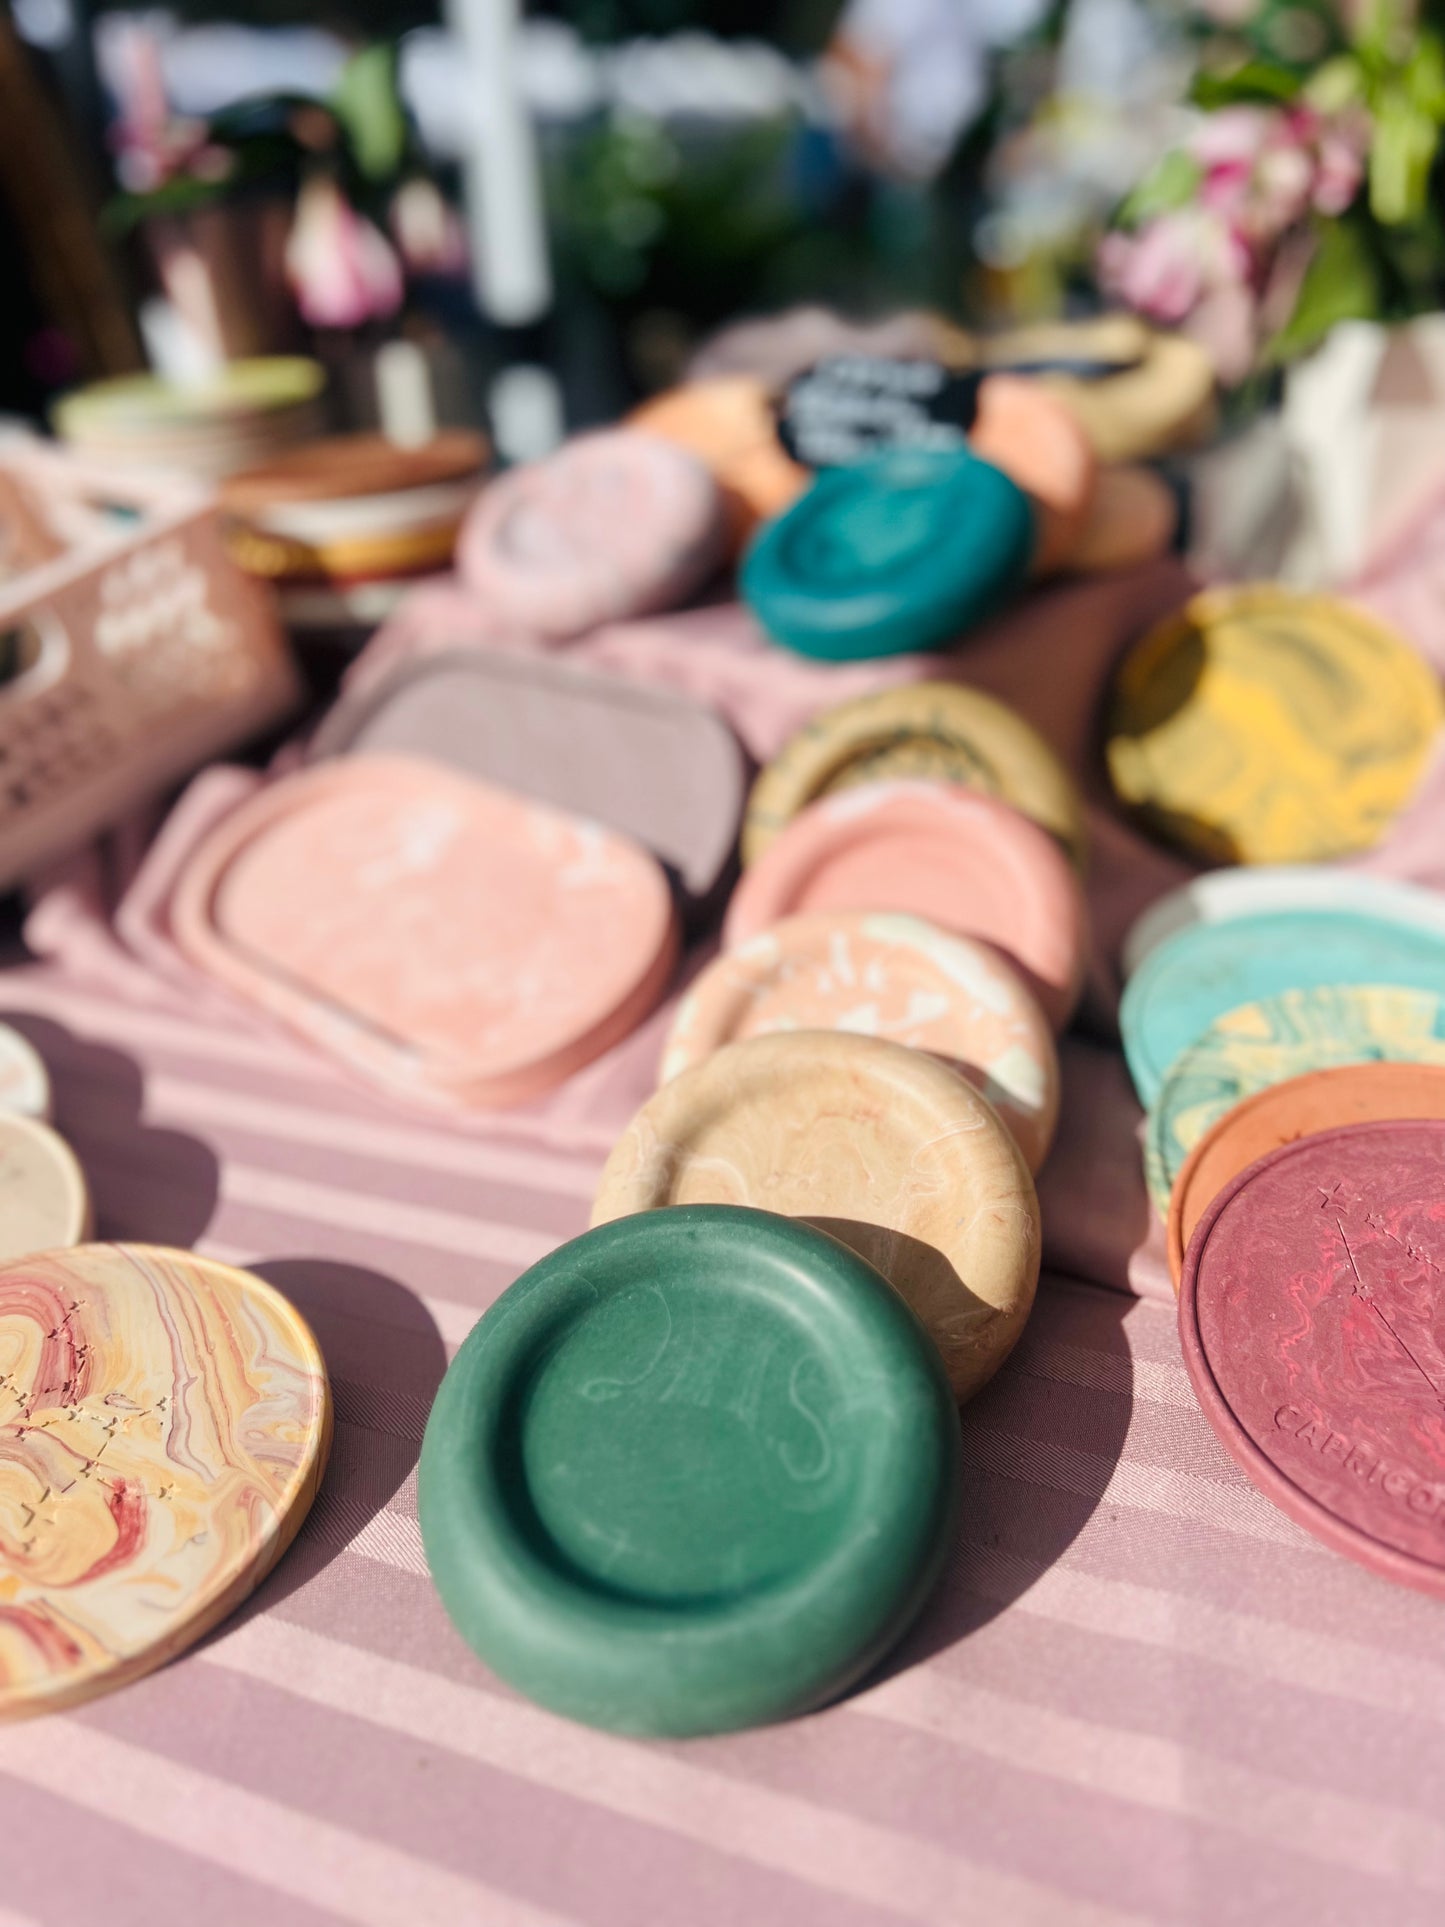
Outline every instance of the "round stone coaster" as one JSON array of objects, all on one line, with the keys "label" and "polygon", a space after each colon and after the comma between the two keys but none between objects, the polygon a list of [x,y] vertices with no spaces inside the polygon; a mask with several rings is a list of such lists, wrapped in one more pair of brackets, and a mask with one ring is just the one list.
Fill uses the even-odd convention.
[{"label": "round stone coaster", "polygon": [[594,1224],[674,1204],[725,1203],[757,1206],[807,1220],[833,1233],[880,1270],[916,1313],[938,1346],[956,1396],[968,1397],[991,1376],[1017,1341],[1033,1301],[1041,1256],[1037,1200],[1022,1154],[992,1108],[959,1074],[933,1058],[890,1041],[841,1033],[797,1032],[732,1043],[662,1087],[636,1115],[606,1163],[594,1207]]},{"label": "round stone coaster", "polygon": [[757,778],[748,801],[742,840],[743,863],[751,864],[794,816],[815,800],[839,790],[895,779],[934,779],[998,797],[1052,833],[1079,862],[1087,847],[1085,806],[1069,774],[1045,740],[1015,710],[977,690],[950,682],[926,682],[882,690],[845,702],[820,714],[793,737]]},{"label": "round stone coaster", "polygon": [[902,450],[822,472],[793,506],[760,531],[742,562],[739,591],[768,636],[803,654],[836,662],[939,649],[958,639],[1022,584],[1035,548],[1035,518],[1026,495],[999,469],[967,453]]},{"label": "round stone coaster", "polygon": [[946,1554],[958,1493],[958,1423],[935,1351],[915,1320],[871,1266],[834,1239],[786,1217],[731,1207],[691,1206],[613,1222],[562,1246],[513,1285],[474,1328],[446,1375],[427,1425],[419,1472],[419,1513],[428,1563],[446,1609],[474,1651],[517,1690],[571,1718],[630,1734],[679,1736],[719,1732],[795,1716],[829,1700],[867,1671],[907,1627],[935,1582]]},{"label": "round stone coaster", "polygon": [[840,912],[787,918],[716,960],[703,971],[680,1002],[663,1057],[660,1080],[669,1081],[730,1042],[782,1032],[830,1030],[887,1038],[945,1059],[987,1098],[1011,1132],[1033,1173],[1043,1163],[1058,1119],[1059,1066],[1049,1026],[1039,1006],[1013,970],[986,945],[946,934],[920,919],[903,915]]},{"label": "round stone coaster", "polygon": [[49,1075],[43,1059],[28,1039],[11,1026],[0,1022],[0,1109],[44,1121],[50,1117],[52,1099]]},{"label": "round stone coaster", "polygon": [[84,1173],[68,1144],[50,1127],[36,1118],[0,1111],[0,1262],[81,1243],[91,1233],[91,1203]]},{"label": "round stone coaster", "polygon": [[606,622],[674,608],[703,583],[721,561],[725,542],[721,499],[706,466],[666,440],[620,428],[579,436],[546,458],[508,471],[488,485],[467,515],[457,545],[457,565],[473,591],[502,620],[546,638],[565,639]]},{"label": "round stone coaster", "polygon": [[1178,1311],[1185,1361],[1202,1408],[1232,1456],[1268,1498],[1323,1543],[1386,1578],[1445,1598],[1445,1304],[1445,1120],[1363,1123],[1316,1135],[1279,1149],[1241,1174],[1209,1207],[1186,1256]]},{"label": "round stone coaster", "polygon": [[1414,794],[1445,715],[1439,681],[1401,637],[1363,610],[1336,598],[1265,585],[1205,591],[1156,628],[1126,656],[1113,681],[1106,725],[1106,760],[1116,795],[1153,834],[1208,862],[1318,863],[1375,845]]},{"label": "round stone coaster", "polygon": [[1445,998],[1426,991],[1385,986],[1348,986],[1292,990],[1223,1014],[1177,1058],[1166,1075],[1146,1125],[1145,1168],[1149,1190],[1162,1216],[1167,1213],[1174,1183],[1190,1150],[1223,1115],[1255,1092],[1314,1071],[1375,1061],[1445,1064]]},{"label": "round stone coaster", "polygon": [[251,1593],[289,1545],[315,1497],[330,1443],[331,1407],[324,1363],[310,1330],[287,1300],[260,1278],[187,1253],[146,1246],[85,1245],[0,1265],[0,1561],[6,1603],[0,1618],[0,1718],[45,1712],[83,1701],[152,1670],[193,1644]]},{"label": "round stone coaster", "polygon": [[1151,950],[1176,934],[1194,926],[1285,910],[1327,910],[1413,926],[1445,937],[1445,894],[1401,881],[1334,866],[1310,865],[1229,866],[1198,875],[1158,899],[1131,926],[1121,950],[1121,969],[1127,978],[1140,969]]},{"label": "round stone coaster", "polygon": [[1184,1253],[1200,1219],[1231,1180],[1261,1157],[1305,1137],[1350,1124],[1413,1118],[1445,1119],[1445,1064],[1370,1062],[1311,1073],[1268,1087],[1233,1107],[1193,1146],[1172,1189],[1166,1231],[1171,1274],[1177,1291],[1182,1272]]},{"label": "round stone coaster", "polygon": [[1219,1015],[1289,990],[1357,984],[1397,985],[1445,992],[1445,932],[1345,910],[1299,908],[1260,912],[1186,927],[1150,950],[1126,985],[1118,1016],[1127,1062],[1142,1105],[1150,1107],[1171,1064]]},{"label": "round stone coaster", "polygon": [[745,872],[732,897],[723,930],[727,947],[745,942],[786,916],[804,912],[895,911],[923,918],[941,928],[992,944],[1019,971],[1056,1031],[1065,1027],[1081,993],[1087,956],[1086,911],[1077,874],[1055,841],[1023,814],[993,797],[939,782],[894,782],[849,789],[824,798],[794,818]]}]

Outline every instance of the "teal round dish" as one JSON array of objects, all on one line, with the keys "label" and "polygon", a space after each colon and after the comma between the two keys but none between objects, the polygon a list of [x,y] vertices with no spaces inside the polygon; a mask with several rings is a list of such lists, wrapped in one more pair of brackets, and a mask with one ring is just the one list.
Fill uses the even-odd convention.
[{"label": "teal round dish", "polygon": [[1187,926],[1148,951],[1125,987],[1118,1017],[1127,1061],[1139,1099],[1147,1110],[1154,1104],[1171,1064],[1225,1012],[1291,991],[1370,983],[1445,992],[1445,934],[1421,926],[1354,911],[1316,907],[1264,912]]},{"label": "teal round dish", "polygon": [[1024,581],[1035,546],[1034,514],[1028,498],[1001,470],[967,452],[899,450],[824,472],[785,513],[759,530],[739,573],[741,594],[768,635],[802,654],[829,660],[858,660],[945,647],[999,606]]},{"label": "teal round dish", "polygon": [[446,1375],[426,1428],[418,1480],[424,1549],[441,1599],[459,1631],[484,1661],[527,1697],[586,1724],[639,1735],[700,1735],[773,1721],[819,1706],[866,1672],[906,1628],[933,1586],[944,1560],[959,1487],[957,1415],[938,1354],[911,1312],[875,1269],[828,1235],[801,1222],[738,1206],[673,1207],[617,1220],[574,1239],[523,1275],[476,1325]]}]

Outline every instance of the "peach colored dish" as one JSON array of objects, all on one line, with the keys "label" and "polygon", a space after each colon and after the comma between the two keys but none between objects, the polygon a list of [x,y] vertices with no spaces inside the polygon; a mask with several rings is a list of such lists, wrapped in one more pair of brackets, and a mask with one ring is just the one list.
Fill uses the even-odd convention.
[{"label": "peach colored dish", "polygon": [[986,1382],[1014,1346],[1032,1306],[1041,1259],[1037,1198],[1021,1154],[994,1111],[960,1075],[934,1058],[889,1041],[843,1033],[800,1032],[753,1038],[728,1045],[660,1089],[634,1118],[607,1161],[594,1205],[593,1224],[678,1203],[743,1204],[805,1219],[843,1241],[877,1268],[912,1308],[938,1345],[955,1394],[964,1399]]},{"label": "peach colored dish", "polygon": [[1170,1274],[1177,1293],[1180,1286],[1185,1252],[1198,1222],[1229,1183],[1255,1161],[1303,1137],[1357,1123],[1445,1118],[1445,1065],[1380,1060],[1308,1073],[1261,1090],[1229,1110],[1194,1146],[1179,1173],[1171,1193],[1166,1229]]},{"label": "peach colored dish", "polygon": [[1048,573],[1066,564],[1088,521],[1098,470],[1097,459],[1085,431],[1067,405],[1040,382],[1021,376],[998,374],[987,377],[978,390],[978,413],[968,440],[975,453],[1004,471],[1033,500],[1038,538],[1033,563],[1035,573]]},{"label": "peach colored dish", "polygon": [[545,638],[563,640],[605,622],[671,609],[698,588],[722,559],[726,538],[719,490],[705,463],[660,437],[620,428],[579,436],[546,458],[506,472],[483,490],[462,525],[457,545],[457,565],[475,593],[500,617]]},{"label": "peach colored dish", "polygon": [[844,790],[809,806],[786,824],[743,874],[725,920],[724,941],[732,949],[784,917],[807,911],[896,911],[916,915],[946,930],[993,944],[1021,972],[1056,1031],[1063,1030],[1080,996],[1086,961],[1086,917],[1081,887],[1069,861],[1049,834],[1005,803],[954,784],[898,781]]},{"label": "peach colored dish", "polygon": [[379,1085],[455,1109],[513,1104],[555,1085],[630,1033],[662,996],[676,956],[678,935],[667,877],[655,860],[625,836],[420,760],[360,755],[279,780],[219,825],[193,856],[177,885],[170,912],[175,939],[191,960]]},{"label": "peach colored dish", "polygon": [[834,1030],[892,1040],[945,1059],[988,1099],[1012,1134],[1033,1173],[1044,1162],[1057,1120],[1060,1076],[1052,1035],[1040,1008],[1012,969],[985,945],[939,931],[920,919],[891,913],[838,912],[790,917],[715,960],[692,985],[679,1004],[662,1062],[661,1081],[666,1083],[729,1042],[781,1032]]},{"label": "peach colored dish", "polygon": [[0,1719],[73,1705],[150,1671],[188,1647],[243,1600],[280,1558],[309,1510],[325,1466],[331,1435],[330,1397],[324,1363],[311,1331],[287,1300],[258,1277],[179,1251],[143,1246],[89,1245],[0,1265],[0,1693]]},{"label": "peach colored dish", "polygon": [[77,1245],[91,1234],[92,1206],[84,1173],[69,1145],[48,1125],[32,1117],[0,1111],[0,1262],[47,1250]]}]

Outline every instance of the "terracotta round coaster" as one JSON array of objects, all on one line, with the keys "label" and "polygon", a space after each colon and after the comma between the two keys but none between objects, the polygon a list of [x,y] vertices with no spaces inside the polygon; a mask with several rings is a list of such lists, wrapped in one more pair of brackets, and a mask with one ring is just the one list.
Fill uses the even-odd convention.
[{"label": "terracotta round coaster", "polygon": [[918,918],[900,915],[837,912],[787,918],[717,959],[697,978],[679,1004],[661,1065],[661,1082],[669,1081],[728,1043],[755,1036],[802,1030],[833,1030],[887,1038],[945,1059],[990,1100],[1035,1173],[1048,1151],[1058,1116],[1059,1074],[1052,1034],[1039,1007],[1015,972],[985,945],[947,934]]},{"label": "terracotta round coaster", "polygon": [[968,438],[974,452],[1004,471],[1030,497],[1035,509],[1036,537],[1033,564],[1038,573],[1052,572],[1070,559],[1088,521],[1099,468],[1088,436],[1069,407],[1041,383],[1023,376],[996,373],[985,378],[977,393],[977,414]]},{"label": "terracotta round coaster", "polygon": [[1227,1111],[1257,1091],[1309,1072],[1368,1062],[1445,1063],[1445,998],[1422,990],[1369,986],[1292,990],[1224,1014],[1175,1060],[1146,1122],[1145,1179],[1162,1216],[1167,1214],[1173,1184],[1190,1150]]},{"label": "terracotta round coaster", "polygon": [[308,1327],[287,1300],[258,1277],[187,1253],[146,1246],[86,1245],[8,1262],[0,1268],[0,1561],[6,1603],[0,1617],[0,1719],[48,1711],[83,1701],[155,1669],[195,1642],[251,1593],[288,1547],[316,1495],[331,1440],[331,1405],[324,1362]]},{"label": "terracotta round coaster", "polygon": [[447,1613],[480,1657],[520,1692],[572,1718],[625,1733],[678,1736],[722,1732],[800,1714],[828,1701],[869,1669],[912,1619],[942,1570],[958,1497],[959,1424],[934,1346],[878,1272],[835,1239],[785,1216],[724,1206],[699,1205],[638,1215],[593,1230],[552,1252],[514,1284],[474,1327],[447,1374],[429,1417],[419,1468],[418,1507],[428,1562]]},{"label": "terracotta round coaster", "polygon": [[731,879],[748,774],[746,755],[728,726],[710,710],[670,690],[611,675],[590,674],[559,658],[470,648],[407,659],[377,680],[342,696],[323,721],[312,743],[313,755],[397,753],[425,756],[504,788],[600,822],[635,837],[664,861],[694,922],[706,920]]},{"label": "terracotta round coaster", "polygon": [[629,424],[689,452],[710,471],[722,493],[733,550],[740,548],[758,524],[787,510],[809,484],[810,474],[787,454],[778,439],[770,392],[764,383],[748,373],[692,381],[648,400],[631,414]]},{"label": "terracotta round coaster", "polygon": [[1232,1108],[1195,1144],[1174,1182],[1167,1222],[1167,1245],[1172,1278],[1178,1289],[1185,1250],[1197,1225],[1212,1202],[1241,1171],[1272,1151],[1316,1133],[1358,1123],[1416,1118],[1445,1119],[1445,1065],[1374,1061],[1307,1074],[1264,1089]]},{"label": "terracotta round coaster", "polygon": [[91,1202],[84,1174],[68,1144],[46,1124],[32,1117],[0,1110],[0,1261],[79,1244],[91,1233]]},{"label": "terracotta round coaster", "polygon": [[1388,985],[1445,991],[1445,932],[1346,910],[1299,908],[1253,914],[1184,928],[1150,951],[1126,985],[1119,1009],[1119,1026],[1130,1071],[1142,1105],[1151,1105],[1171,1064],[1214,1020],[1230,1010],[1291,990],[1359,984]]},{"label": "terracotta round coaster", "polygon": [[1133,466],[1115,466],[1099,469],[1088,511],[1063,563],[1068,569],[1090,575],[1140,566],[1171,550],[1179,524],[1179,503],[1172,489],[1154,469]]},{"label": "terracotta round coaster", "polygon": [[22,1034],[9,1025],[0,1022],[0,1110],[43,1120],[48,1119],[51,1108],[51,1089],[48,1071],[38,1052]]},{"label": "terracotta round coaster", "polygon": [[1105,750],[1115,793],[1162,839],[1214,862],[1284,863],[1325,860],[1375,845],[1414,792],[1445,715],[1440,686],[1430,668],[1392,631],[1350,603],[1270,585],[1208,591],[1152,631],[1122,662],[1111,692]]},{"label": "terracotta round coaster", "polygon": [[673,608],[702,584],[722,558],[723,528],[717,488],[705,467],[663,439],[627,430],[608,430],[578,437],[547,458],[509,471],[487,486],[467,516],[457,547],[458,566],[472,588],[502,618],[545,637],[567,638],[604,622]]},{"label": "terracotta round coaster", "polygon": [[1396,880],[1345,869],[1316,865],[1284,866],[1230,866],[1202,874],[1160,897],[1130,928],[1121,950],[1121,969],[1127,977],[1138,971],[1151,951],[1186,928],[1281,910],[1326,910],[1388,920],[1445,936],[1445,894]]},{"label": "terracotta round coaster", "polygon": [[662,1087],[635,1117],[606,1163],[594,1208],[594,1224],[673,1204],[749,1204],[806,1220],[830,1232],[878,1268],[916,1313],[937,1344],[956,1396],[966,1398],[991,1376],[1015,1344],[1032,1304],[1041,1257],[1037,1200],[1021,1153],[993,1110],[961,1076],[932,1057],[886,1040],[838,1033],[796,1032],[732,1043]]},{"label": "terracotta round coaster", "polygon": [[820,797],[861,785],[896,779],[936,779],[1000,798],[1051,832],[1079,862],[1088,846],[1084,806],[1070,775],[1042,737],[1010,707],[975,689],[948,682],[924,682],[880,691],[845,702],[816,716],[761,772],[749,797],[742,836],[742,861],[752,864],[794,816]]},{"label": "terracotta round coaster", "polygon": [[1020,812],[992,797],[944,783],[874,783],[824,798],[796,817],[743,874],[727,912],[723,936],[731,949],[785,918],[802,912],[897,911],[920,917],[955,934],[981,939],[1002,952],[1025,979],[1056,1031],[1063,1028],[1078,1001],[1086,964],[1086,913],[1077,875],[1054,840]]},{"label": "terracotta round coaster", "polygon": [[551,1087],[630,1033],[659,1001],[676,957],[677,932],[668,881],[655,859],[622,835],[422,761],[358,754],[276,782],[224,821],[193,856],[174,893],[170,914],[175,939],[195,963],[389,1089],[459,1108],[513,1103]]},{"label": "terracotta round coaster", "polygon": [[802,654],[830,661],[850,661],[943,648],[995,610],[1022,584],[1036,547],[1035,517],[1027,497],[1002,470],[964,450],[900,449],[822,472],[790,508],[758,532],[739,573],[739,592],[769,637]]},{"label": "terracotta round coaster", "polygon": [[244,517],[270,510],[282,503],[334,503],[370,497],[391,497],[479,479],[491,456],[486,437],[472,431],[446,430],[420,446],[403,447],[377,434],[346,435],[311,442],[225,480],[219,491],[222,507]]},{"label": "terracotta round coaster", "polygon": [[1178,1314],[1185,1361],[1202,1408],[1233,1457],[1268,1498],[1322,1542],[1383,1577],[1445,1597],[1445,1350],[1442,1346],[1441,1280],[1445,1277],[1445,1121],[1412,1121],[1357,1124],[1288,1145],[1241,1174],[1205,1213],[1185,1261]]}]

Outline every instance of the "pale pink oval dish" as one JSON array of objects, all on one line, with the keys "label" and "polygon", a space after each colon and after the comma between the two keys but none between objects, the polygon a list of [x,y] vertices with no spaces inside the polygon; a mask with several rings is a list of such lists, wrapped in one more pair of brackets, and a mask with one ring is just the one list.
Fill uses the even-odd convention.
[{"label": "pale pink oval dish", "polygon": [[456,1109],[509,1105],[551,1088],[630,1033],[661,999],[676,959],[679,935],[668,881],[656,859],[619,833],[420,760],[360,755],[277,781],[223,822],[192,856],[171,901],[172,934],[193,962],[385,1089]]},{"label": "pale pink oval dish", "polygon": [[721,562],[726,542],[722,497],[713,475],[696,457],[663,440],[631,428],[581,435],[541,460],[512,469],[491,482],[476,500],[462,525],[457,544],[457,568],[495,617],[546,638],[562,641],[606,622],[672,609],[694,592]]},{"label": "pale pink oval dish", "polygon": [[1057,1032],[1067,1024],[1082,991],[1087,949],[1085,906],[1077,875],[1052,837],[1008,804],[958,786],[931,782],[898,782],[845,789],[802,810],[745,871],[732,899],[724,929],[725,947],[736,947],[785,917],[808,911],[897,911],[919,916],[943,929],[989,942],[1018,968]]}]

